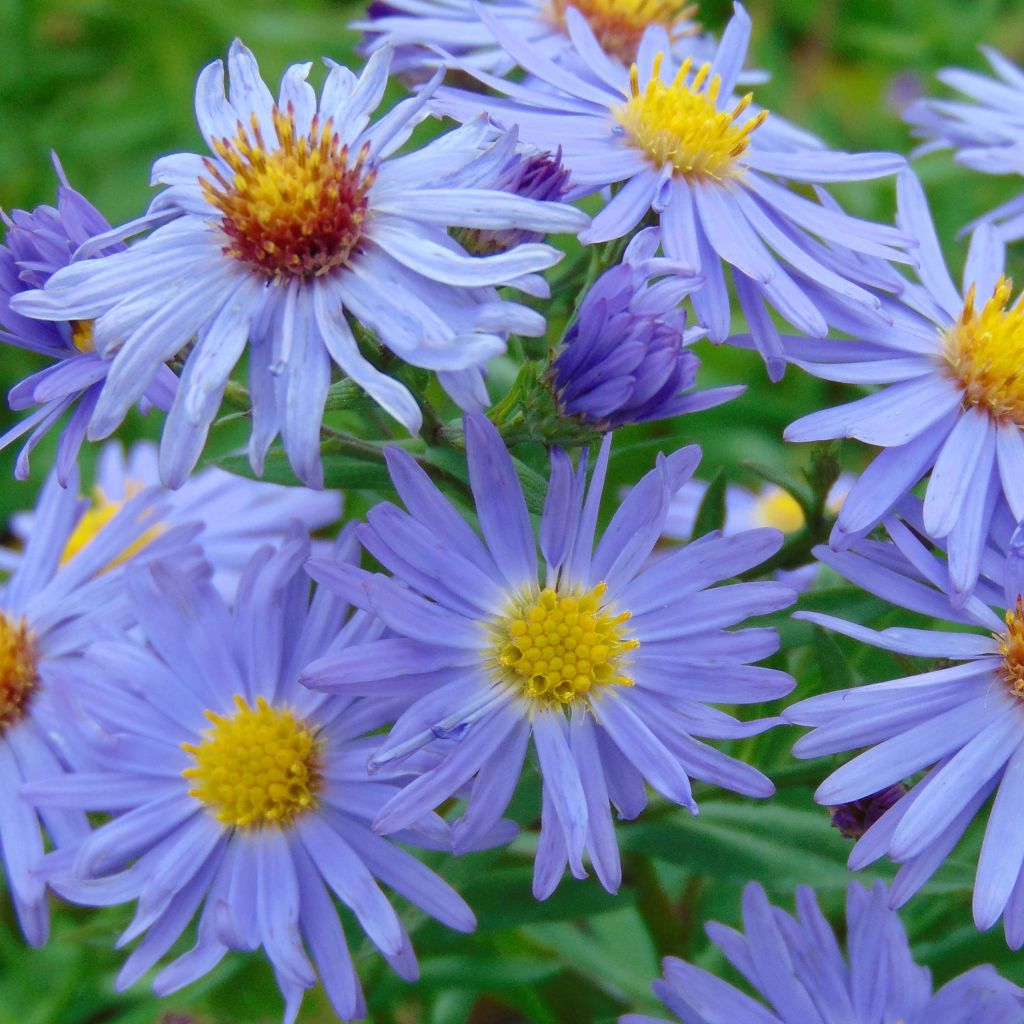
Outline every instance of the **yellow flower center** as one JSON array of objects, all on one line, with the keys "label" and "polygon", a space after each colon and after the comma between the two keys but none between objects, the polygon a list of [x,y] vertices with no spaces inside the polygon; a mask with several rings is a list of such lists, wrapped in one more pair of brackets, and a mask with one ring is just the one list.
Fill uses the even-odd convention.
[{"label": "yellow flower center", "polygon": [[322,123],[314,116],[309,135],[298,136],[292,108],[283,113],[274,107],[273,121],[277,138],[277,147],[267,147],[255,115],[248,130],[240,122],[235,138],[216,141],[215,150],[230,169],[230,176],[211,159],[204,162],[213,180],[199,179],[206,200],[223,214],[220,225],[228,239],[224,253],[245,263],[255,272],[276,282],[291,278],[314,278],[346,264],[360,240],[367,211],[367,195],[375,176],[363,167],[369,151],[366,144],[350,165],[348,146],[341,146],[331,118]]},{"label": "yellow flower center", "polygon": [[1007,686],[1015,697],[1024,699],[1024,598],[1018,596],[1015,609],[1007,610],[1005,617],[1008,632],[998,637],[1003,661],[1002,674]]},{"label": "yellow flower center", "polygon": [[644,151],[659,171],[669,161],[681,175],[718,179],[738,175],[742,169],[736,162],[747,148],[752,134],[765,120],[768,111],[762,111],[741,125],[736,122],[752,102],[752,94],[747,94],[730,111],[718,109],[717,102],[721,81],[717,74],[709,78],[710,63],[702,64],[690,82],[686,81],[692,67],[692,57],[684,60],[671,84],[661,82],[660,73],[663,54],[655,56],[651,78],[642,93],[639,84],[639,72],[635,63],[630,70],[630,95],[624,104],[612,108],[612,113],[623,127],[631,144]]},{"label": "yellow flower center", "polygon": [[95,351],[92,320],[70,320],[72,336],[72,342],[76,349],[83,354]]},{"label": "yellow flower center", "polygon": [[235,695],[236,714],[224,717],[207,710],[206,715],[214,726],[203,733],[203,743],[182,745],[194,760],[194,765],[181,773],[193,784],[188,794],[204,803],[217,820],[227,825],[249,828],[269,826],[284,827],[315,806],[321,785],[320,742],[311,728],[287,709],[273,707],[261,696],[252,708],[242,696]]},{"label": "yellow flower center", "polygon": [[601,605],[606,583],[601,583],[590,591],[562,593],[550,588],[515,600],[509,612],[493,624],[492,671],[497,680],[517,684],[525,696],[551,706],[565,706],[587,696],[594,688],[633,685],[633,680],[623,673],[624,653],[639,646],[639,640],[625,637],[623,625],[630,617],[628,610],[617,613]]},{"label": "yellow flower center", "polygon": [[550,12],[551,19],[558,29],[565,29],[565,12],[568,7],[575,7],[584,17],[605,51],[627,62],[632,62],[636,57],[639,44],[644,32],[651,25],[663,26],[673,42],[696,33],[699,27],[692,20],[699,5],[678,0],[552,0]]},{"label": "yellow flower center", "polygon": [[803,527],[805,520],[803,510],[795,498],[788,492],[780,488],[772,488],[757,497],[752,516],[758,525],[777,528],[784,533],[793,533]]},{"label": "yellow flower center", "polygon": [[[67,564],[94,540],[97,535],[110,523],[128,500],[143,490],[143,485],[136,481],[127,481],[125,489],[125,499],[117,501],[109,499],[100,487],[95,487],[93,491],[93,503],[82,515],[67,541],[61,556],[60,565]],[[104,571],[112,569],[127,562],[145,548],[161,533],[163,528],[158,524],[146,531],[109,564]]]},{"label": "yellow flower center", "polygon": [[30,632],[23,618],[15,621],[0,612],[0,736],[24,716],[38,684],[37,663],[36,653]]},{"label": "yellow flower center", "polygon": [[960,318],[954,326],[944,332],[945,356],[953,377],[964,389],[966,403],[983,407],[996,419],[1007,420],[1024,427],[1024,293],[1010,306],[1012,281],[1001,276],[992,295],[979,312],[975,307],[975,286],[970,286]]}]

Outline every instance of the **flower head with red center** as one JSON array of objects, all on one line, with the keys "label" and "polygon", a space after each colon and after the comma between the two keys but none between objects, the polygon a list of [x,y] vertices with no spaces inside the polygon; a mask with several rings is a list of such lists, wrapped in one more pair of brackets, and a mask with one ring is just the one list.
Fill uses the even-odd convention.
[{"label": "flower head with red center", "polygon": [[559,261],[560,251],[535,240],[488,255],[471,254],[449,233],[451,228],[536,232],[578,232],[589,219],[570,205],[506,192],[493,184],[510,155],[509,146],[481,122],[391,161],[422,118],[437,79],[371,124],[387,86],[390,52],[375,52],[359,77],[332,62],[319,98],[307,81],[309,63],[287,69],[276,101],[264,83],[253,55],[237,40],[228,54],[229,90],[224,94],[224,65],[216,60],[199,74],[195,113],[211,154],[177,154],[157,161],[152,177],[167,187],[140,226],[154,229],[123,254],[77,263],[14,303],[21,314],[47,320],[91,320],[94,350],[112,364],[89,421],[89,437],[100,438],[113,431],[165,361],[180,354],[185,368],[161,441],[161,474],[167,486],[180,487],[199,456],[231,373],[247,348],[253,414],[249,458],[257,473],[278,433],[297,476],[314,487],[321,484],[320,431],[333,363],[412,433],[421,423],[420,407],[407,387],[375,366],[365,337],[357,341],[353,319],[403,361],[437,372],[455,401],[471,409],[487,401],[481,374],[488,359],[504,350],[509,333],[540,335],[546,326],[538,312],[498,296],[499,285],[544,290],[537,273]]}]

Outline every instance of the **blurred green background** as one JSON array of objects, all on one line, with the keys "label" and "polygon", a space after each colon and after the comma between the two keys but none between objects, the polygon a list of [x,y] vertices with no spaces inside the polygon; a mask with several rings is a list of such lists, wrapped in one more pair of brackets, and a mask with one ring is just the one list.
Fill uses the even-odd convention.
[{"label": "blurred green background", "polygon": [[[736,921],[741,883],[758,877],[784,905],[800,880],[816,885],[830,913],[841,905],[847,846],[808,797],[831,764],[794,765],[786,754],[794,736],[779,730],[736,747],[780,782],[780,795],[769,805],[708,793],[699,822],[664,809],[620,830],[627,868],[623,892],[612,900],[595,883],[565,881],[553,900],[538,906],[529,895],[529,833],[511,851],[437,862],[476,909],[482,928],[468,939],[414,920],[424,980],[413,988],[392,977],[356,937],[374,1023],[383,1024],[579,1024],[610,1021],[627,1009],[655,1011],[648,988],[664,953],[684,954],[716,969],[722,964],[703,938],[703,920]],[[194,75],[238,34],[255,51],[270,82],[291,62],[325,56],[351,62],[356,37],[345,28],[357,8],[333,0],[0,0],[0,205],[7,210],[52,201],[55,186],[48,151],[56,148],[73,185],[92,199],[114,224],[137,215],[149,200],[149,164],[161,153],[200,148],[191,108]],[[896,115],[900,105],[919,93],[939,91],[932,74],[947,63],[982,68],[977,43],[990,42],[1018,61],[1024,58],[1024,7],[1018,2],[942,0],[750,0],[755,26],[754,63],[774,76],[756,92],[760,101],[844,149],[910,150],[910,138]],[[23,949],[7,903],[0,904],[0,1024],[250,1024],[277,1020],[280,1006],[269,972],[258,958],[237,956],[185,993],[160,1003],[141,984],[122,996],[112,991],[120,955],[110,952],[111,936],[130,916],[126,910],[94,913],[61,908],[51,944],[41,952]],[[785,448],[780,433],[786,422],[835,398],[835,389],[792,373],[771,389],[756,358],[704,345],[704,382],[748,382],[749,394],[718,411],[631,434],[619,444],[618,479],[633,480],[650,465],[650,435],[663,447],[697,439],[705,449],[704,475],[721,466],[728,480],[750,484],[749,459],[794,476],[807,463],[806,447]],[[904,915],[919,955],[942,981],[972,964],[988,960],[1022,983],[1024,970],[996,932],[976,935],[969,912],[973,838]],[[956,234],[962,224],[1012,195],[1019,183],[971,175],[941,153],[918,163],[953,267],[964,259]],[[807,625],[782,622],[785,650],[772,662],[799,673],[802,694],[852,678],[881,679],[897,671],[888,657],[814,635]],[[31,482],[12,481],[13,452],[0,454],[0,524],[13,509],[28,507],[52,460],[52,444],[44,441],[34,457]],[[836,585],[806,601],[865,620],[896,621],[880,603]],[[893,189],[884,183],[844,188],[840,197],[861,215],[891,219]],[[0,349],[0,392],[39,365],[16,349]],[[320,992],[311,993],[301,1019],[307,1024],[334,1020]],[[701,19],[718,31],[731,6],[716,0],[701,5]],[[129,421],[124,438],[159,430],[155,419]],[[527,785],[519,799],[520,820],[530,821],[536,796]],[[841,456],[852,469],[864,464],[865,451],[846,445]],[[13,421],[2,407],[0,432]]]}]

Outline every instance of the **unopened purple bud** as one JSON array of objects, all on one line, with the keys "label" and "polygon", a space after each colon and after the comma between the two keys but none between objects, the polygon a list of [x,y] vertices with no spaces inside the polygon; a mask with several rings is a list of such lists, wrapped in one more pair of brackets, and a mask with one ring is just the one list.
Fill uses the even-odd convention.
[{"label": "unopened purple bud", "polygon": [[837,806],[828,807],[832,825],[838,829],[845,838],[858,839],[907,793],[907,788],[902,784],[895,784],[862,799]]},{"label": "unopened purple bud", "polygon": [[[546,153],[530,156],[515,154],[503,167],[489,187],[498,190],[537,200],[557,202],[562,200],[569,188],[569,171],[561,164],[561,149],[554,154]],[[543,234],[519,229],[498,230],[482,229],[461,229],[454,233],[458,241],[469,251],[478,255],[488,255],[505,252],[519,244],[543,240]]]},{"label": "unopened purple bud", "polygon": [[684,394],[693,386],[700,360],[687,347],[705,332],[697,328],[685,330],[686,314],[679,304],[696,282],[656,269],[666,261],[652,258],[658,244],[658,229],[646,229],[636,236],[626,252],[623,262],[601,275],[584,298],[551,369],[551,380],[562,415],[579,418],[598,430],[613,429],[625,424],[661,419],[718,405],[739,393],[743,388],[721,388],[693,394]]}]

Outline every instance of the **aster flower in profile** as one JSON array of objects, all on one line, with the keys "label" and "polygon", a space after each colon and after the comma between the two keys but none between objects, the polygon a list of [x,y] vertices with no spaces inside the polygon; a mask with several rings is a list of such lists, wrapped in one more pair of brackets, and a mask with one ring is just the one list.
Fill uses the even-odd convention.
[{"label": "aster flower in profile", "polygon": [[565,204],[540,202],[478,184],[495,173],[491,161],[507,158],[503,148],[489,158],[485,145],[494,134],[483,122],[443,137],[410,154],[394,156],[422,118],[435,81],[372,124],[369,117],[384,95],[390,54],[386,47],[373,55],[359,77],[332,62],[319,99],[306,81],[311,64],[295,64],[285,72],[277,102],[263,82],[253,55],[237,40],[228,53],[229,91],[225,97],[221,61],[205,67],[196,84],[196,115],[212,155],[175,154],[154,164],[153,181],[168,186],[141,224],[157,227],[124,253],[76,264],[53,276],[44,290],[18,296],[13,304],[22,315],[54,320],[93,318],[95,348],[113,363],[89,423],[89,437],[100,438],[114,430],[165,360],[177,356],[194,337],[161,442],[161,475],[167,486],[179,487],[198,458],[231,371],[247,349],[254,419],[248,455],[257,473],[278,432],[296,474],[312,487],[321,485],[320,428],[333,363],[413,433],[422,421],[419,407],[407,387],[377,369],[358,346],[348,316],[361,323],[404,362],[441,372],[441,381],[465,401],[486,360],[504,350],[508,333],[541,334],[544,318],[523,306],[500,298],[494,286],[524,283],[562,257],[553,247],[533,242],[487,257],[469,255],[447,232],[450,227],[578,232],[587,216]]},{"label": "aster flower in profile", "polygon": [[[380,625],[361,613],[347,623],[348,607],[322,588],[312,598],[303,566],[310,548],[298,531],[277,548],[261,547],[245,570],[233,611],[205,581],[184,577],[166,562],[128,568],[127,575],[146,648],[125,637],[95,646],[75,693],[91,768],[72,777],[34,782],[22,794],[43,812],[100,811],[114,816],[85,838],[44,858],[39,870],[63,897],[89,906],[137,901],[137,912],[120,942],[142,937],[117,977],[120,990],[133,984],[169,951],[194,916],[199,916],[195,945],[158,972],[153,990],[165,996],[209,973],[230,950],[264,949],[285,999],[285,1022],[295,1021],[305,991],[321,979],[334,1010],[346,1021],[365,1016],[364,998],[331,894],[344,904],[393,969],[405,979],[416,979],[417,965],[408,935],[378,879],[453,929],[472,931],[476,921],[461,897],[413,855],[371,832],[368,821],[396,790],[395,775],[366,776],[366,758],[379,739],[371,736],[395,714],[395,700],[355,701],[316,694],[296,684],[296,678],[310,660],[380,634]],[[451,844],[443,821],[429,815],[396,838],[437,849]],[[339,558],[351,547],[342,535]]]},{"label": "aster flower in profile", "polygon": [[[53,360],[52,364],[24,379],[12,389],[8,397],[12,410],[35,410],[0,436],[0,450],[29,434],[16,462],[15,477],[28,478],[30,452],[67,411],[71,414],[58,443],[56,467],[61,484],[65,483],[77,458],[89,420],[112,364],[95,351],[92,319],[37,320],[12,310],[11,299],[28,290],[43,287],[53,274],[71,264],[79,247],[109,231],[110,225],[83,195],[71,188],[58,161],[53,158],[59,179],[56,207],[42,205],[31,211],[15,210],[3,217],[7,227],[5,242],[0,248],[0,342],[19,347]],[[170,369],[161,366],[139,396],[144,405],[151,403],[167,410],[173,400],[176,378]],[[125,250],[123,243],[111,242],[92,255],[111,254]]]},{"label": "aster flower in profile", "polygon": [[[992,47],[981,46],[981,50],[995,74],[994,78],[961,68],[947,68],[938,73],[938,80],[966,98],[959,100],[919,98],[902,112],[914,135],[924,141],[916,152],[920,154],[952,148],[956,162],[977,171],[991,175],[1013,174],[1024,177],[1024,71]],[[1024,233],[1024,195],[993,210],[985,219],[1001,221],[1001,230],[1007,240],[1020,238]]]},{"label": "aster flower in profile", "polygon": [[790,442],[852,437],[883,449],[852,487],[836,522],[830,543],[838,549],[873,529],[899,501],[928,476],[923,515],[924,531],[947,545],[953,598],[962,604],[978,577],[982,549],[996,508],[1007,503],[1014,519],[1024,518],[1024,380],[1019,371],[1024,354],[1024,305],[1004,273],[1004,246],[995,229],[983,223],[973,233],[964,270],[962,296],[946,269],[921,185],[909,171],[898,184],[898,223],[921,240],[918,255],[919,285],[908,283],[901,300],[882,300],[891,327],[848,313],[836,325],[858,340],[821,342],[786,337],[785,352],[792,362],[820,378],[883,388],[847,404],[810,414],[792,423],[783,434]]},{"label": "aster flower in profile", "polygon": [[691,776],[750,796],[767,797],[774,789],[764,774],[700,741],[755,735],[777,723],[775,719],[742,722],[706,703],[749,704],[781,696],[794,686],[788,674],[748,664],[772,654],[779,641],[773,628],[729,629],[748,617],[778,610],[793,601],[794,591],[773,581],[711,586],[757,565],[782,543],[778,530],[751,531],[733,538],[707,537],[648,567],[644,565],[661,532],[671,496],[695,469],[700,451],[693,446],[661,458],[624,501],[595,547],[595,524],[610,452],[610,434],[601,446],[588,489],[585,458],[576,469],[561,449],[552,453],[552,475],[537,543],[511,457],[493,424],[479,415],[465,418],[469,477],[483,538],[468,525],[406,453],[389,450],[389,469],[407,512],[387,502],[375,507],[357,533],[364,546],[393,576],[369,573],[345,563],[313,558],[309,569],[316,579],[378,615],[393,635],[344,650],[313,663],[302,678],[307,685],[338,694],[395,694],[411,702],[372,757],[371,768],[401,766],[409,755],[427,747],[439,762],[387,801],[375,817],[374,830],[388,834],[406,827],[471,783],[467,806],[452,828],[456,851],[472,846],[495,826],[515,790],[531,740],[541,767],[543,810],[534,874],[534,894],[543,899],[555,889],[568,863],[575,877],[585,876],[584,852],[605,889],[618,890],[621,870],[609,801],[624,819],[639,816],[647,802],[646,782],[667,799],[696,812]]},{"label": "aster flower in profile", "polygon": [[[342,495],[333,491],[323,492],[250,480],[209,465],[190,477],[178,491],[165,491],[159,487],[158,454],[154,443],[139,440],[126,451],[118,441],[103,445],[97,459],[94,482],[89,491],[89,506],[80,515],[61,556],[62,565],[82,551],[133,496],[150,487],[163,491],[162,505],[166,512],[134,546],[133,555],[146,548],[150,540],[172,527],[188,524],[203,524],[196,541],[213,570],[214,584],[230,599],[243,569],[258,546],[281,540],[295,521],[311,532],[340,519],[343,503]],[[23,512],[12,517],[10,529],[21,542],[27,542],[37,526],[37,516]],[[17,553],[0,555],[0,565],[16,563]]]},{"label": "aster flower in profile", "polygon": [[560,412],[601,430],[612,429],[625,424],[655,420],[714,407],[744,392],[744,386],[724,387],[690,393],[701,361],[688,347],[706,333],[702,328],[685,329],[686,313],[679,303],[700,281],[672,274],[670,261],[655,257],[660,241],[659,230],[652,228],[639,232],[631,241],[620,264],[604,272],[587,292],[551,366],[550,380]]},{"label": "aster flower in profile", "polygon": [[[486,9],[533,50],[555,61],[572,61],[574,54],[566,16],[570,6],[584,17],[605,53],[628,64],[635,59],[645,30],[652,25],[661,27],[681,59],[690,53],[705,53],[715,45],[694,19],[698,5],[687,0],[573,0],[500,0]],[[456,57],[461,64],[502,76],[516,67],[516,60],[497,40],[473,0],[375,0],[368,5],[367,16],[351,25],[364,33],[363,51],[370,52],[384,44],[395,47],[395,71],[413,79],[426,77],[444,61],[438,50]]]},{"label": "aster flower in profile", "polygon": [[[654,993],[685,1024],[834,1024],[857,1021],[874,1024],[1019,1024],[1024,1018],[1024,990],[1005,979],[989,964],[971,968],[934,992],[930,971],[915,962],[899,915],[888,908],[885,885],[878,881],[870,891],[853,882],[847,889],[845,953],[810,888],[797,887],[795,916],[770,904],[761,885],[749,883],[743,891],[743,932],[712,921],[706,927],[708,936],[761,999],[755,999],[702,968],[672,956],[663,961],[664,977],[654,982]],[[661,1018],[629,1013],[619,1018],[619,1024],[667,1024]]]},{"label": "aster flower in profile", "polygon": [[[691,298],[699,320],[714,341],[723,341],[730,332],[731,309],[723,265],[730,266],[739,301],[773,380],[783,373],[782,347],[768,308],[805,333],[824,337],[832,304],[878,311],[879,298],[862,282],[879,277],[898,288],[895,270],[886,278],[884,260],[907,260],[902,250],[914,241],[900,230],[846,216],[831,200],[815,202],[796,193],[788,185],[860,180],[891,174],[906,166],[902,156],[832,152],[752,104],[752,93],[736,101],[734,94],[748,46],[751,20],[739,4],[710,61],[676,60],[663,28],[648,28],[630,69],[608,58],[584,17],[571,7],[565,15],[580,69],[559,65],[535,50],[486,8],[478,6],[478,14],[504,48],[534,78],[525,83],[507,81],[452,61],[503,95],[495,97],[449,87],[439,89],[431,103],[437,112],[465,122],[485,111],[501,128],[517,127],[522,143],[545,151],[560,146],[577,196],[617,185],[615,193],[579,238],[588,244],[624,237],[651,212],[659,218],[665,255],[705,281]],[[803,280],[818,281],[829,301],[813,303]],[[862,257],[884,265],[867,272]]]},{"label": "aster flower in profile", "polygon": [[[38,527],[10,576],[0,586],[0,846],[7,885],[24,935],[35,946],[47,941],[49,918],[44,882],[31,870],[44,848],[43,827],[57,846],[74,842],[89,831],[85,814],[74,809],[34,812],[17,794],[23,782],[62,777],[75,766],[74,752],[66,742],[67,720],[64,698],[76,685],[83,655],[105,631],[125,630],[131,623],[122,574],[107,571],[123,551],[138,542],[159,510],[149,494],[140,494],[115,516],[74,563],[60,567],[61,556],[78,522],[77,467],[69,467],[66,489],[51,472],[40,494],[36,510]],[[152,548],[156,553],[181,558],[191,530],[168,531]]]},{"label": "aster flower in profile", "polygon": [[829,615],[799,611],[795,616],[877,648],[928,660],[922,673],[813,696],[790,706],[784,717],[812,730],[793,746],[796,757],[807,758],[864,750],[826,778],[815,794],[816,801],[832,808],[858,801],[924,773],[867,828],[850,853],[850,868],[857,869],[887,855],[901,864],[890,895],[894,906],[903,905],[946,859],[993,793],[974,884],[973,907],[975,924],[984,931],[1003,917],[1007,942],[1015,949],[1024,945],[1024,851],[1020,825],[1024,755],[1024,566],[1020,531],[1005,509],[998,516],[983,555],[984,571],[971,598],[960,609],[953,606],[950,567],[941,550],[924,546],[921,503],[908,498],[886,522],[890,541],[861,540],[844,552],[816,549],[817,557],[856,585],[896,606],[956,625],[925,629],[894,626],[879,632]]}]

